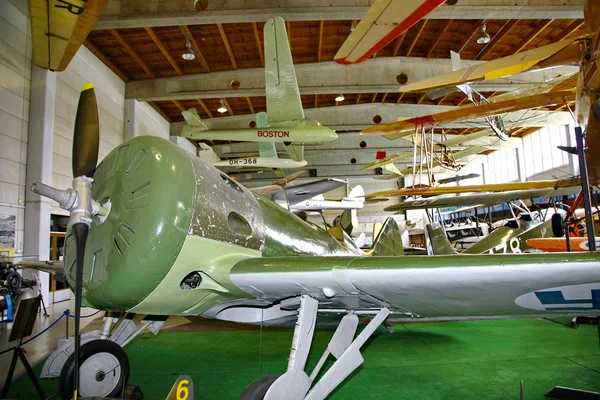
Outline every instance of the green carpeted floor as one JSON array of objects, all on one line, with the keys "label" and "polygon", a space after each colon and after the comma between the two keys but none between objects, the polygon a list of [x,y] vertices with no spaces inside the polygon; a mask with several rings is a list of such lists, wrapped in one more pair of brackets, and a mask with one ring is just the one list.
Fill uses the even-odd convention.
[{"label": "green carpeted floor", "polygon": [[[363,348],[365,363],[329,398],[334,399],[462,399],[519,399],[519,381],[524,380],[526,400],[540,399],[555,385],[600,391],[600,351],[596,326],[583,325],[577,331],[565,325],[569,319],[553,320],[531,320],[458,322],[398,325],[392,335],[381,328]],[[164,332],[156,336],[145,334],[135,339],[127,348],[132,370],[130,381],[141,386],[146,399],[164,399],[178,375],[191,375],[194,381],[196,399],[236,399],[246,386],[260,375],[282,374],[285,370],[292,334],[292,329],[264,330],[262,337],[262,357],[260,353],[260,331],[252,330],[217,332]],[[320,356],[332,334],[333,330],[317,330],[309,363],[309,372]],[[28,378],[24,377],[13,385],[11,393],[19,393],[21,399],[35,399],[36,395]],[[49,393],[56,390],[57,380],[44,380],[43,385]]]}]

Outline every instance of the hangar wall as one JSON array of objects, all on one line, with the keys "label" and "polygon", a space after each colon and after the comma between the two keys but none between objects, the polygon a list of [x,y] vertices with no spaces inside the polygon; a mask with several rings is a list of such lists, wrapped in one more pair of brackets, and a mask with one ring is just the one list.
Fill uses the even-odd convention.
[{"label": "hangar wall", "polygon": [[[1,1],[0,6],[0,218],[4,223],[4,230],[13,223],[9,220],[14,216],[16,229],[14,246],[17,251],[22,251],[23,234],[24,226],[25,181],[29,114],[29,105],[31,70],[31,43],[28,20],[24,12],[27,6],[26,2]],[[7,242],[5,238],[0,246],[5,247]]]},{"label": "hangar wall", "polygon": [[[27,6],[27,2],[16,0],[0,1],[0,216],[15,216],[16,224],[15,251],[21,254],[23,250],[27,152],[29,121],[29,109],[31,74],[31,37]],[[75,118],[80,89],[89,80],[94,83],[99,108],[100,128],[100,160],[106,156],[113,148],[124,141],[125,83],[83,45],[66,70],[57,74],[56,84],[52,168],[52,185],[61,188],[71,187],[71,151]],[[137,116],[140,135],[151,135],[169,139],[169,123],[147,103],[141,102]],[[53,203],[52,213],[67,215]]]}]

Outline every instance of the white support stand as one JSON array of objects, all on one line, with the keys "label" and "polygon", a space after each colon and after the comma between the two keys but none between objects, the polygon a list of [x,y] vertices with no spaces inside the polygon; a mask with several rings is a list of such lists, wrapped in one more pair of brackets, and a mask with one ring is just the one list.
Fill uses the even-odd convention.
[{"label": "white support stand", "polygon": [[[383,307],[364,329],[358,337],[354,338],[359,322],[356,314],[351,311],[343,317],[325,351],[310,376],[304,371],[315,328],[318,306],[318,301],[308,296],[301,296],[298,320],[294,332],[287,372],[276,380],[271,386],[265,395],[264,400],[323,400],[357,368],[364,362],[360,349],[368,339],[390,314],[389,309]],[[333,355],[337,360],[332,366],[313,387],[313,384],[329,355]]]}]

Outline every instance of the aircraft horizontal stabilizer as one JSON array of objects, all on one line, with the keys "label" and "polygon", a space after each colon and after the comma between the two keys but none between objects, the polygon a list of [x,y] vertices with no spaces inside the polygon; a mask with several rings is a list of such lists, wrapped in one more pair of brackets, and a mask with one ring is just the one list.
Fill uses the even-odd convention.
[{"label": "aircraft horizontal stabilizer", "polygon": [[210,129],[202,122],[200,117],[196,109],[192,108],[187,111],[182,111],[182,115],[184,118],[187,126],[195,128],[194,131],[202,131]]}]

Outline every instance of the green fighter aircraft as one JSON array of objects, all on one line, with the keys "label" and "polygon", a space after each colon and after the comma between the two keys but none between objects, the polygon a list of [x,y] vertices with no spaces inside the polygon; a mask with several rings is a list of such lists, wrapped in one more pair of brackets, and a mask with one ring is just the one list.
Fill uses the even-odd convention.
[{"label": "green fighter aircraft", "polygon": [[[363,362],[360,347],[386,319],[475,319],[485,317],[530,317],[548,314],[567,315],[600,315],[600,253],[448,256],[403,256],[401,237],[393,219],[389,219],[376,240],[370,257],[358,249],[343,245],[328,232],[306,222],[270,200],[251,192],[217,169],[166,140],[154,137],[136,137],[116,147],[98,166],[98,119],[94,89],[88,83],[82,92],[78,108],[73,149],[73,187],[63,191],[37,182],[32,191],[55,200],[70,213],[63,272],[76,295],[76,314],[79,318],[81,304],[112,312],[148,314],[158,316],[197,316],[253,324],[296,323],[287,372],[279,377],[263,377],[250,384],[242,399],[324,399]],[[105,339],[111,335],[111,318],[107,318],[102,338],[80,345],[80,335],[76,333],[74,351],[63,366],[59,383],[62,398],[71,398],[78,387],[80,397],[112,397],[123,386],[129,371],[126,353],[115,341]],[[310,374],[304,371],[318,315],[340,318],[339,326],[317,367]],[[330,354],[337,360],[317,381],[321,367]],[[355,337],[360,317],[369,317],[372,321]],[[79,374],[97,379],[79,379]],[[99,362],[85,362],[92,357]]]},{"label": "green fighter aircraft", "polygon": [[[260,158],[252,157],[251,167],[261,166],[272,167],[273,159],[276,155],[275,143],[282,143],[293,162],[304,162],[304,144],[325,144],[338,138],[334,130],[321,125],[319,122],[305,118],[301,100],[284,20],[279,17],[268,19],[264,27],[265,79],[266,85],[266,116],[257,119],[255,127],[243,129],[226,129],[212,130],[202,122],[196,110],[192,109],[181,112],[186,121],[182,131],[182,136],[196,140],[225,140],[259,142]],[[244,166],[244,158],[237,162],[223,165],[224,166]],[[305,165],[291,165],[292,168],[299,168]]]}]

